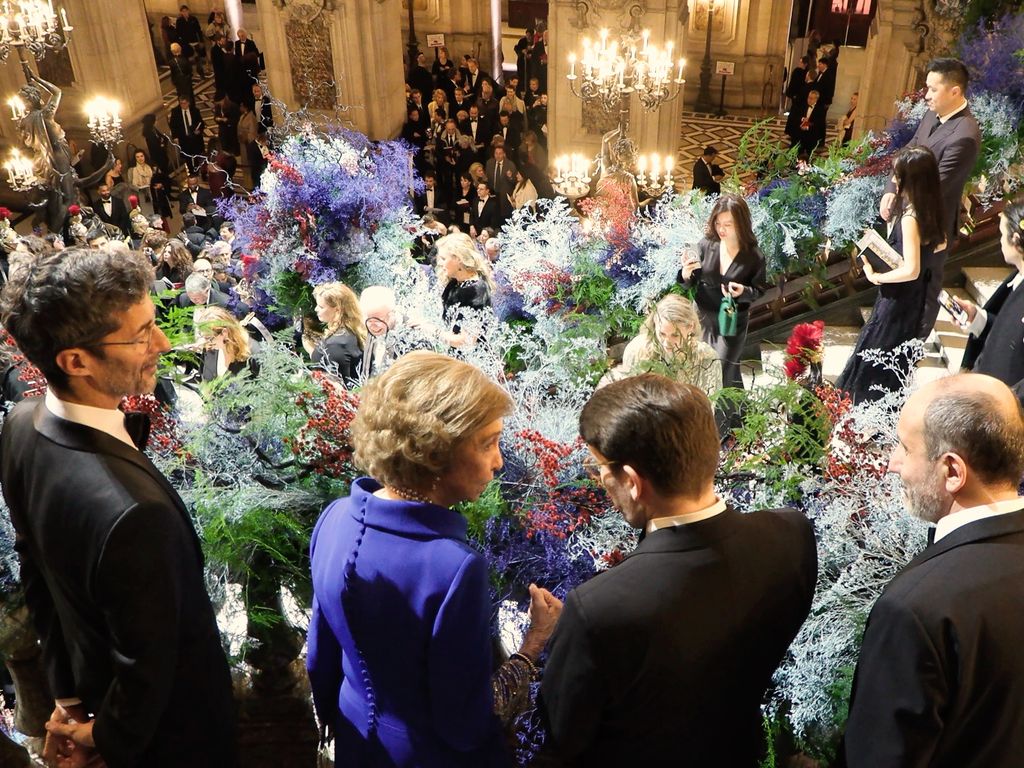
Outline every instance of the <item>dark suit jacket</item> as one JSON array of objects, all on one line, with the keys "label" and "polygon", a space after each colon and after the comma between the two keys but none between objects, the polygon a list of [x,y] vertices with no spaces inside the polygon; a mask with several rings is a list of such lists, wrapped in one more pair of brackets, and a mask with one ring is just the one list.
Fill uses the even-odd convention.
[{"label": "dark suit jacket", "polygon": [[[478,160],[482,160],[490,141],[493,137],[493,123],[481,114],[478,121],[475,141],[471,145],[473,148]],[[472,139],[473,135],[471,120],[467,120],[458,124],[458,129],[460,133],[467,135]]]},{"label": "dark suit jacket", "polygon": [[812,87],[817,89],[820,94],[820,100],[826,107],[830,106],[834,98],[837,74],[837,63],[831,62],[825,71],[817,76]]},{"label": "dark suit jacket", "polygon": [[103,222],[111,224],[118,227],[125,235],[129,235],[131,231],[130,218],[126,207],[123,201],[119,198],[111,195],[111,213],[108,217],[104,209],[102,199],[97,199],[94,209],[95,213]]},{"label": "dark suit jacket", "polygon": [[194,106],[189,107],[190,130],[186,132],[184,118],[180,106],[172,109],[168,118],[171,134],[179,143],[183,149],[192,150],[187,148],[199,146],[199,151],[202,151],[205,123],[199,110]]},{"label": "dark suit jacket", "polygon": [[984,307],[988,315],[986,326],[979,337],[970,336],[962,363],[963,367],[998,378],[1012,387],[1024,379],[1024,312],[1024,281],[1011,292],[1010,283],[1019,274],[1014,270],[994,293]]},{"label": "dark suit jacket", "polygon": [[698,158],[694,164],[693,169],[693,189],[698,189],[703,191],[708,194],[721,194],[721,183],[714,178],[715,174],[722,175],[722,171],[719,165],[712,164],[710,170],[702,158]]},{"label": "dark suit jacket", "polygon": [[698,243],[697,250],[702,265],[692,274],[690,281],[684,281],[681,272],[677,275],[678,281],[689,287],[696,283],[695,301],[700,309],[717,316],[723,296],[721,286],[731,281],[747,286],[747,290],[736,300],[738,315],[738,322],[743,328],[751,304],[764,293],[766,285],[766,271],[764,255],[758,250],[752,253],[740,252],[729,267],[724,275],[720,274],[720,241],[704,238]]},{"label": "dark suit jacket", "polygon": [[1024,510],[968,523],[924,550],[885,587],[869,616],[854,682],[845,741],[846,764],[854,768],[1016,768],[1024,754],[1024,658],[1021,654],[1024,620]]},{"label": "dark suit jacket", "polygon": [[497,229],[500,225],[499,208],[496,196],[492,193],[484,204],[482,212],[478,212],[479,208],[479,198],[473,201],[470,208],[470,226],[475,227],[478,235],[483,228],[490,227]]},{"label": "dark suit jacket", "polygon": [[[200,186],[197,191],[197,199],[195,203],[206,210],[209,213],[215,210],[215,204],[212,196],[209,190]],[[184,214],[188,212],[193,202],[192,194],[187,187],[181,191],[179,198],[179,213]]]},{"label": "dark suit jacket", "polygon": [[427,211],[426,206],[427,200],[426,191],[416,195],[414,199],[414,205],[415,211],[418,215],[422,216],[427,213],[433,214],[438,220],[447,225],[448,221],[448,213],[449,201],[443,191],[435,185],[434,194],[434,208],[442,210]]},{"label": "dark suit jacket", "polygon": [[[948,248],[952,247],[959,229],[959,215],[964,186],[969,179],[980,150],[980,129],[977,121],[967,106],[963,111],[952,117],[943,125],[938,125],[938,117],[932,110],[926,113],[908,146],[917,145],[929,147],[937,158],[940,178],[944,220],[947,228]],[[895,186],[890,180],[885,189],[886,193],[895,193]]]},{"label": "dark suit jacket", "polygon": [[241,58],[248,54],[253,54],[258,55],[260,52],[256,44],[251,38],[248,38],[244,43],[238,40],[234,41],[234,49],[235,55]]},{"label": "dark suit jacket", "polygon": [[570,592],[550,644],[539,702],[555,751],[571,766],[755,766],[761,742],[762,721],[760,704],[773,674],[810,609],[818,569],[812,524],[794,510],[760,511],[748,514],[728,510],[708,520],[649,533],[623,562]]},{"label": "dark suit jacket", "polygon": [[16,532],[26,599],[41,641],[48,680],[55,698],[79,698],[96,717],[93,733],[99,751],[110,768],[195,765],[209,767],[234,764],[233,707],[230,676],[204,580],[202,551],[188,512],[178,495],[145,455],[100,431],[57,418],[39,398],[20,403],[7,417],[0,440],[0,479]]},{"label": "dark suit jacket", "polygon": [[806,69],[802,67],[795,67],[793,70],[786,88],[784,95],[794,101],[802,97],[805,93],[805,87]]},{"label": "dark suit jacket", "polygon": [[802,122],[807,113],[808,103],[802,104],[795,122],[793,138],[800,143],[809,153],[815,148],[824,144],[827,131],[827,115],[828,105],[819,100],[812,110],[808,119],[808,127],[804,128]]}]

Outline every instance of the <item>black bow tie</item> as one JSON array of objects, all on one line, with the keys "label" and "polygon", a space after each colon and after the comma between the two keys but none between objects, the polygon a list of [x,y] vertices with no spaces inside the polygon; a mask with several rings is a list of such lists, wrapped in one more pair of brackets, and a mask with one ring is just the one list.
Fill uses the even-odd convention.
[{"label": "black bow tie", "polygon": [[141,412],[127,412],[125,415],[125,428],[133,442],[140,451],[144,450],[148,441],[150,426],[150,418],[148,414]]}]

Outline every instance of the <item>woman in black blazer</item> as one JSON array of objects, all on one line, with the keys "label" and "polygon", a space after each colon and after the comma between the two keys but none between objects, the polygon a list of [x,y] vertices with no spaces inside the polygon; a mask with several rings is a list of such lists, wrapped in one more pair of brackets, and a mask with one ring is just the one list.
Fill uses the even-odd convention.
[{"label": "woman in black blazer", "polygon": [[323,340],[317,344],[312,354],[312,363],[335,371],[347,387],[353,387],[358,381],[366,337],[364,321],[357,297],[348,286],[340,281],[318,285],[314,290],[317,317],[326,327]]},{"label": "woman in black blazer", "polygon": [[[749,208],[741,196],[727,194],[719,197],[714,205],[705,230],[705,236],[697,245],[697,254],[684,253],[678,279],[685,287],[696,287],[695,301],[700,319],[703,339],[715,349],[722,363],[724,387],[743,387],[740,371],[740,358],[745,344],[750,305],[762,295],[766,286],[765,261],[753,232]],[[734,336],[722,336],[719,327],[719,313],[723,299],[728,293],[737,304],[737,328]]]}]

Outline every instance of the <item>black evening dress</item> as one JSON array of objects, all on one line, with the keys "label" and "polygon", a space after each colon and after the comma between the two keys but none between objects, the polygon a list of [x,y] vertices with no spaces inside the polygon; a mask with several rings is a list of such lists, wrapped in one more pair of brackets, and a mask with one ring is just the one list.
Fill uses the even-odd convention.
[{"label": "black evening dress", "polygon": [[491,298],[489,288],[485,280],[479,277],[464,281],[449,280],[442,294],[443,313],[445,321],[450,324],[454,333],[461,333],[461,321],[474,314],[465,310],[473,310],[477,311],[491,307]]},{"label": "black evening dress", "polygon": [[[835,385],[850,395],[854,403],[878,400],[888,392],[902,388],[901,377],[909,377],[911,370],[904,357],[900,361],[901,367],[893,360],[894,369],[875,364],[862,358],[861,353],[868,349],[894,350],[901,344],[916,338],[923,313],[927,286],[931,272],[922,266],[928,262],[934,247],[921,244],[921,270],[917,278],[911,281],[881,285],[870,317],[860,333],[854,351]],[[903,253],[902,227],[897,223],[887,239],[897,252]],[[903,216],[914,216],[908,210]]]}]

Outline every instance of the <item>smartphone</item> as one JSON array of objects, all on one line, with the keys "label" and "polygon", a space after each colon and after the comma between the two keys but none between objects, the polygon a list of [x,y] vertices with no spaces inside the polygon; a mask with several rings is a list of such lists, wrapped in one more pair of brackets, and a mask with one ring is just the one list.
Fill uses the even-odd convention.
[{"label": "smartphone", "polygon": [[958,322],[965,325],[968,321],[968,316],[966,311],[960,305],[955,302],[950,294],[946,290],[942,290],[939,295],[938,300],[941,306]]}]

